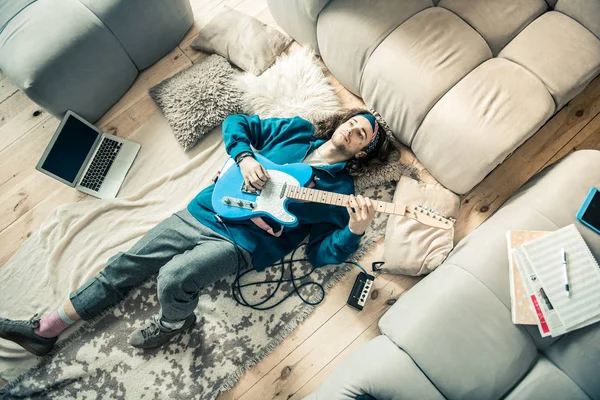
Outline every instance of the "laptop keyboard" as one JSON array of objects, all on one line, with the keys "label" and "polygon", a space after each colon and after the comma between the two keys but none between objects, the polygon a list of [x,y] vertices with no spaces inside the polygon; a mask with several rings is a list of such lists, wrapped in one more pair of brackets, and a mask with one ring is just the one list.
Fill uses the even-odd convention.
[{"label": "laptop keyboard", "polygon": [[92,190],[98,191],[102,184],[108,172],[122,145],[122,143],[108,138],[104,138],[87,171],[80,185]]}]

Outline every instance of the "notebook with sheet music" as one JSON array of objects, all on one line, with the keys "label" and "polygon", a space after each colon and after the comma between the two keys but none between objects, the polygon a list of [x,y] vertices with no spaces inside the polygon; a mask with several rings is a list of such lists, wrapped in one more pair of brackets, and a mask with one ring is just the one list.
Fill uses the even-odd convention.
[{"label": "notebook with sheet music", "polygon": [[[538,239],[520,246],[537,278],[540,282],[553,308],[567,331],[576,326],[581,328],[584,322],[594,323],[600,314],[600,267],[575,225],[569,225]],[[567,257],[567,265],[570,296],[566,296],[564,269],[562,263],[561,251],[564,247]]]}]

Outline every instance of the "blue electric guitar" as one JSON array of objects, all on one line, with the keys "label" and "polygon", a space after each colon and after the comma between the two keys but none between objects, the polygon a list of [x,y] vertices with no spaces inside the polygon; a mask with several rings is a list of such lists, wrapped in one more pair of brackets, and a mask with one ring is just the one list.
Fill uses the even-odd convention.
[{"label": "blue electric guitar", "polygon": [[[300,163],[281,165],[275,164],[259,154],[255,154],[256,160],[268,171],[270,178],[266,183],[261,191],[255,193],[246,186],[239,168],[231,157],[225,164],[216,183],[212,197],[212,205],[216,213],[222,217],[231,220],[243,220],[258,217],[269,217],[286,227],[295,227],[298,223],[297,218],[287,210],[287,204],[292,201],[307,202],[314,202],[344,207],[348,204],[349,196],[305,187],[311,181],[313,174],[312,167],[306,164]],[[438,212],[420,204],[416,205],[404,205],[374,200],[377,211],[411,218],[427,225],[447,230],[453,226],[453,220],[444,217]]]}]

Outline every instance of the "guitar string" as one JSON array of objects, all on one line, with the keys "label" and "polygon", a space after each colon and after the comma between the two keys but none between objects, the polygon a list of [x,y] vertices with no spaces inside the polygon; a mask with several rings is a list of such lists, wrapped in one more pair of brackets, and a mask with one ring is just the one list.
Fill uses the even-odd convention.
[{"label": "guitar string", "polygon": [[[277,189],[283,188],[285,184],[288,188],[301,189],[307,189],[311,191],[318,191],[319,189],[308,188],[295,185],[287,184],[287,182],[281,183],[271,181],[269,185],[273,186]],[[439,221],[447,220],[451,220],[443,215],[432,213],[433,215],[429,217],[436,218],[443,218]],[[381,204],[385,208],[387,204],[396,204],[379,200],[374,200]],[[322,191],[326,193],[331,193],[336,196],[342,196],[349,197],[349,195],[345,195],[327,191]],[[289,196],[289,193],[285,194],[291,198],[298,200],[308,200],[306,199],[302,199]],[[322,200],[327,204],[341,206],[343,206],[343,204],[338,205],[334,203],[328,203],[326,200]],[[391,214],[395,214],[396,212],[395,210],[391,212],[385,212]],[[315,196],[315,199],[317,199],[321,196]],[[430,210],[426,210],[428,214]],[[380,209],[378,212],[382,212]],[[377,206],[378,208],[381,206]]]},{"label": "guitar string", "polygon": [[[312,191],[320,191],[324,192],[328,194],[330,193],[334,195],[330,201],[332,201],[334,196],[338,196],[349,197],[349,195],[346,195],[328,191],[324,191],[317,189],[302,187],[297,185],[293,185],[287,184],[287,188],[301,189],[299,190],[306,189]],[[278,189],[283,188],[286,183],[280,184],[282,183],[271,182],[271,185]],[[386,202],[379,200],[372,200],[382,204],[377,206],[378,208],[382,206],[385,207],[386,204],[393,204],[395,203]],[[340,206],[344,206],[343,204],[337,205],[337,199],[335,203],[330,203],[326,200],[320,199],[322,200],[316,202],[324,202],[324,204],[336,205]],[[307,199],[302,199],[294,197],[291,197],[289,191],[286,194],[287,197],[298,200],[309,200]],[[323,197],[323,195],[315,195],[314,201]],[[300,196],[300,194],[297,195]]]},{"label": "guitar string", "polygon": [[[319,191],[319,189],[307,188],[296,185],[293,185],[285,183],[279,183],[271,181],[270,184],[276,188],[274,189],[279,189],[284,187],[286,184],[288,188],[301,189],[307,189],[311,191]],[[382,206],[385,210],[386,204],[393,204],[395,203],[386,202],[378,200],[373,200],[381,204],[376,207],[381,208]],[[326,200],[316,201],[317,203],[322,201],[326,204],[334,205],[339,206],[345,206],[344,204],[340,204],[340,205],[334,203],[330,203]],[[325,191],[321,191],[327,193],[331,193],[335,196],[340,196],[349,197],[349,195],[340,194],[333,192]],[[302,199],[290,196],[288,191],[286,195],[291,198],[298,200],[309,200],[307,199]],[[323,196],[316,195],[314,200],[318,199]],[[395,209],[394,211],[389,213],[396,213]],[[332,198],[330,201],[333,200],[333,195]],[[377,210],[380,212],[382,210]]]}]

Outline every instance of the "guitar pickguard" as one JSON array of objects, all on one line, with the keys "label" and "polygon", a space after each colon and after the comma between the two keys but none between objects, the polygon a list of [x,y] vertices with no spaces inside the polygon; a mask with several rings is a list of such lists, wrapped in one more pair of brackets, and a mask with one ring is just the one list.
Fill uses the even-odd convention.
[{"label": "guitar pickguard", "polygon": [[256,206],[253,212],[266,212],[281,221],[289,223],[294,221],[295,217],[293,216],[285,210],[284,203],[287,197],[281,195],[283,184],[300,186],[299,182],[292,176],[283,172],[275,170],[267,170],[270,178],[265,185],[256,200]]}]

